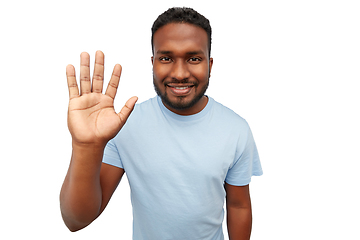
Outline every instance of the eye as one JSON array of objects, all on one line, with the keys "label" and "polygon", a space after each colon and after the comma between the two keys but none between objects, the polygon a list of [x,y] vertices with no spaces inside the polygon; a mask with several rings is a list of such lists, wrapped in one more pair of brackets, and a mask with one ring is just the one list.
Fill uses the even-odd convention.
[{"label": "eye", "polygon": [[172,60],[168,57],[161,57],[158,59],[162,62],[169,62]]},{"label": "eye", "polygon": [[188,61],[192,63],[197,63],[201,62],[201,58],[195,57],[191,57]]}]

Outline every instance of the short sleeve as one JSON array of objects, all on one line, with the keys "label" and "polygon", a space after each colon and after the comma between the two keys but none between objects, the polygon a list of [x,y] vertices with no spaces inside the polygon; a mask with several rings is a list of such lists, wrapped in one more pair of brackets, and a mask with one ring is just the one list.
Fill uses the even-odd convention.
[{"label": "short sleeve", "polygon": [[107,143],[107,144],[104,150],[103,160],[103,164],[104,163],[117,167],[122,168],[124,168],[117,148],[115,143],[113,139]]},{"label": "short sleeve", "polygon": [[251,176],[259,176],[263,174],[258,152],[252,133],[248,126],[247,131],[246,138],[242,138],[240,137],[238,142],[237,149],[236,157],[233,164],[229,169],[225,180],[228,184],[236,186],[243,186],[248,185],[251,181]]}]

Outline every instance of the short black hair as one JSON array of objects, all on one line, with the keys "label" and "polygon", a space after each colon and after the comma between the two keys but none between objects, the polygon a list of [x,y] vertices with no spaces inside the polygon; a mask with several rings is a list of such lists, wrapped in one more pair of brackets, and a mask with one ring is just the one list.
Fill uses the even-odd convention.
[{"label": "short black hair", "polygon": [[158,17],[153,24],[151,29],[152,33],[151,41],[152,51],[154,55],[154,47],[153,38],[156,31],[160,28],[170,23],[187,23],[195,25],[202,28],[206,31],[208,38],[209,56],[210,58],[211,46],[211,37],[212,31],[209,20],[198,12],[191,8],[183,7],[182,8],[178,7],[173,7],[175,8],[170,8],[166,11],[160,15]]}]

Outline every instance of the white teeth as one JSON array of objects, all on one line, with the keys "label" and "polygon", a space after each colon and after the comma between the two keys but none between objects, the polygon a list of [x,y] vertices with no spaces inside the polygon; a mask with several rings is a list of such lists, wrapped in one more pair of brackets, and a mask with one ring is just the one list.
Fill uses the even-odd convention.
[{"label": "white teeth", "polygon": [[175,89],[184,90],[182,89],[187,89],[189,87],[175,87]]}]

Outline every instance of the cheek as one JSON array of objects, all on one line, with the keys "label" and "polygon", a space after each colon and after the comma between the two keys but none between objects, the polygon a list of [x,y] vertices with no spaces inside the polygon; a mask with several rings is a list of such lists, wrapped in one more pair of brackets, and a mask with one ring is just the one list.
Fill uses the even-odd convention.
[{"label": "cheek", "polygon": [[198,66],[196,67],[195,67],[191,69],[191,73],[194,77],[200,81],[203,81],[208,79],[209,77],[209,68],[206,66]]},{"label": "cheek", "polygon": [[167,74],[166,69],[163,67],[157,66],[157,64],[154,64],[153,69],[153,74],[156,81],[162,81],[166,78]]}]

